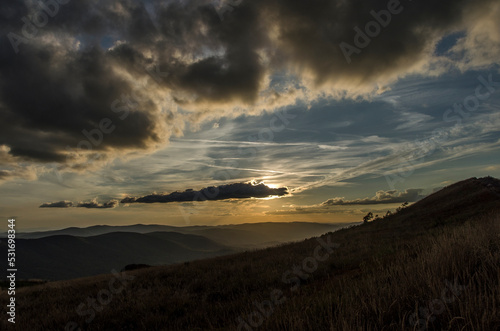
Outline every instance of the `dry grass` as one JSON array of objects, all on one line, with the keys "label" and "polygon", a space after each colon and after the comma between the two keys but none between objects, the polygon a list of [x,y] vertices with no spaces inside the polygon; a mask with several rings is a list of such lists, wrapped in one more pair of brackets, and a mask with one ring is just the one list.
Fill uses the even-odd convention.
[{"label": "dry grass", "polygon": [[[292,291],[293,284],[285,284],[282,280],[284,274],[312,255],[319,243],[314,239],[267,249],[172,266],[133,271],[126,274],[135,278],[125,284],[122,292],[114,295],[107,306],[96,303],[95,316],[88,324],[86,320],[91,314],[80,316],[75,309],[89,297],[96,298],[100,290],[109,288],[110,275],[56,283],[20,289],[17,294],[18,312],[16,330],[62,330],[68,322],[74,321],[84,330],[225,330],[238,328],[238,316],[248,320],[248,315],[258,310],[253,302],[261,303],[270,299],[273,290],[281,290],[286,300],[275,307],[256,329],[267,330],[423,330],[500,330],[500,217],[496,214],[475,218],[468,221],[436,226],[424,230],[417,225],[412,229],[386,226],[386,220],[329,234],[332,241],[340,244],[326,261],[318,262],[318,267]],[[12,328],[6,322],[6,314],[1,314],[0,329]],[[8,298],[2,292],[0,304],[5,307]],[[401,221],[394,217],[394,225]],[[454,284],[455,292],[448,289]]]}]

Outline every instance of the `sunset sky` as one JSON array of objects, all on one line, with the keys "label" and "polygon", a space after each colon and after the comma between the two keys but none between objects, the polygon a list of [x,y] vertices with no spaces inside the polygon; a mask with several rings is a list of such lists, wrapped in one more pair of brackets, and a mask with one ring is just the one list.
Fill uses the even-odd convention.
[{"label": "sunset sky", "polygon": [[18,230],[50,229],[101,224],[127,224],[208,225],[274,221],[355,222],[370,210],[380,214],[406,201],[414,202],[437,189],[467,177],[500,176],[500,1],[494,0],[353,1],[333,0],[131,1],[51,0],[40,3],[33,1],[2,1],[0,5],[0,218],[16,217]]}]

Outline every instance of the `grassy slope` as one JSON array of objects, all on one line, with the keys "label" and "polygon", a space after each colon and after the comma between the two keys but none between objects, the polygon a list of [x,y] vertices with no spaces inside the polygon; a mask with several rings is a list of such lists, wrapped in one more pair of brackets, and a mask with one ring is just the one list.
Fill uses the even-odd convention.
[{"label": "grassy slope", "polygon": [[[248,322],[248,315],[258,311],[257,304],[266,307],[260,330],[415,330],[423,328],[453,330],[495,330],[500,328],[500,225],[498,196],[496,191],[477,180],[470,180],[450,187],[386,219],[322,236],[340,245],[329,257],[306,273],[303,267],[301,284],[282,282],[292,279],[291,272],[314,254],[319,242],[314,239],[267,249],[173,266],[153,268],[129,272],[123,291],[114,295],[107,305],[96,304],[91,310],[86,297],[97,297],[99,291],[108,289],[111,276],[102,276],[21,289],[17,293],[18,313],[17,330],[61,330],[70,321],[76,322],[85,330],[166,330],[237,329],[240,316]],[[281,290],[283,302],[270,309],[266,304],[274,290]],[[79,316],[75,310],[81,303],[85,313]],[[0,304],[6,307],[6,295],[2,292]],[[260,322],[258,314],[253,314],[255,326]],[[2,314],[0,322],[4,327],[6,315]],[[90,322],[92,310],[97,312]]]}]

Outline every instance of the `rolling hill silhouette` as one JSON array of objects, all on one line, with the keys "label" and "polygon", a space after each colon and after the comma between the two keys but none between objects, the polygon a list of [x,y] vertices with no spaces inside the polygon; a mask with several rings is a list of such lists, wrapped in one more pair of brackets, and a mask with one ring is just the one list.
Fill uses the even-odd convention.
[{"label": "rolling hill silhouette", "polygon": [[[61,280],[109,273],[112,269],[119,270],[130,264],[166,265],[228,254],[247,249],[261,248],[284,242],[300,240],[346,226],[344,223],[337,224],[302,223],[267,223],[215,226],[200,226],[178,227],[159,225],[105,226],[96,226],[85,228],[70,228],[53,231],[20,234],[16,240],[17,247],[18,277],[24,279]],[[0,244],[0,252],[7,253],[7,243],[4,239]],[[6,264],[1,273],[4,273],[7,268]]]},{"label": "rolling hill silhouette", "polygon": [[268,222],[264,223],[250,223],[230,225],[208,226],[193,226],[179,227],[164,225],[148,225],[140,224],[125,226],[111,226],[101,225],[82,228],[72,227],[59,230],[27,233],[17,233],[15,238],[24,239],[37,239],[45,237],[60,235],[66,235],[78,237],[85,237],[96,236],[114,232],[125,232],[142,233],[142,234],[154,232],[175,232],[185,234],[199,235],[226,245],[238,247],[253,248],[260,248],[288,241],[301,240],[308,237],[315,236],[338,229],[349,224],[347,223],[334,223],[330,224],[307,222],[287,222],[279,223]]},{"label": "rolling hill silhouette", "polygon": [[163,265],[222,255],[232,253],[236,250],[216,243],[204,237],[170,232],[154,232],[148,234],[113,232],[97,236],[85,237],[77,237],[65,235],[50,236],[38,239],[16,239],[18,268],[18,277],[22,279],[32,278],[54,280],[68,279],[94,275],[111,272],[112,269],[119,270],[129,264],[140,264]]}]

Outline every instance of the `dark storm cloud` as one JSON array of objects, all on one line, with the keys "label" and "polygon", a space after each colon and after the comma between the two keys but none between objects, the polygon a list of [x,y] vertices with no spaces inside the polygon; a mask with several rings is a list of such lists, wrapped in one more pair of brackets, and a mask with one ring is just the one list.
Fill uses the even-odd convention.
[{"label": "dark storm cloud", "polygon": [[323,206],[346,205],[363,205],[380,204],[399,203],[410,202],[414,202],[421,199],[426,196],[421,195],[423,189],[409,189],[403,192],[398,192],[397,190],[383,191],[378,191],[374,197],[370,198],[359,199],[351,200],[346,200],[343,198],[336,198],[330,199],[326,201],[321,204]]},{"label": "dark storm cloud", "polygon": [[114,200],[101,204],[94,200],[93,201],[87,202],[81,202],[75,207],[78,207],[90,209],[108,209],[115,208],[118,204],[119,202],[115,200]]},{"label": "dark storm cloud", "polygon": [[[23,22],[20,18],[35,17],[40,11],[40,7],[35,6],[34,16],[28,15],[30,9],[24,5],[16,6],[4,3],[0,5],[0,15],[8,18],[0,27],[2,34],[0,53],[0,145],[7,145],[10,149],[9,153],[26,161],[66,163],[73,160],[79,152],[98,151],[104,154],[123,150],[144,149],[161,141],[159,119],[155,111],[155,105],[144,91],[134,91],[133,82],[125,80],[116,70],[117,58],[126,56],[104,50],[99,45],[99,40],[111,31],[109,27],[121,20],[120,15],[109,12],[105,5],[99,8],[90,8],[90,2],[75,2],[60,6],[57,15],[48,18],[46,26],[38,28],[30,22],[24,31],[30,31],[27,35],[23,34]],[[18,45],[18,54],[14,50],[8,38],[13,38],[12,32],[21,37],[32,36]],[[130,9],[130,13],[138,13],[135,9]]]},{"label": "dark storm cloud", "polygon": [[[166,142],[173,129],[167,124],[179,115],[162,113],[166,96],[183,107],[197,111],[192,117],[229,115],[232,108],[270,104],[266,96],[285,99],[281,104],[294,103],[296,98],[287,99],[291,91],[281,94],[272,75],[284,72],[296,78],[299,86],[314,92],[316,88],[331,87],[347,90],[372,89],[375,84],[417,70],[413,66],[433,54],[432,44],[448,33],[466,29],[472,20],[480,20],[495,4],[494,0],[393,1],[259,0],[245,0],[221,17],[210,0],[192,1],[59,1],[45,1],[45,7],[32,1],[0,2],[0,146],[7,146],[10,155],[18,160],[45,163],[55,162],[81,169],[88,166],[89,150],[98,151],[103,160],[128,152],[153,149]],[[376,20],[373,13],[379,16],[387,12],[388,6],[394,9],[389,22],[376,36],[357,44],[355,26],[365,31],[366,24]],[[349,66],[340,46],[343,42],[359,49],[352,54]]]},{"label": "dark storm cloud", "polygon": [[73,207],[73,203],[70,201],[58,201],[60,202],[47,203],[43,203],[43,204],[38,207],[40,208],[68,208]]},{"label": "dark storm cloud", "polygon": [[131,88],[111,71],[109,57],[100,50],[94,48],[77,54],[63,65],[56,64],[57,58],[50,49],[43,50],[27,49],[15,56],[0,59],[0,70],[2,74],[2,82],[12,82],[1,86],[0,118],[1,142],[11,147],[11,155],[44,162],[64,162],[67,148],[90,150],[105,150],[111,148],[140,148],[147,144],[148,140],[157,141],[154,118],[147,110],[148,104],[143,102],[144,112],[140,109],[129,111],[124,119],[124,111],[117,109],[128,105],[122,101],[121,96],[131,92]]},{"label": "dark storm cloud", "polygon": [[235,183],[213,187],[208,187],[198,191],[190,189],[182,192],[175,192],[168,194],[154,194],[142,197],[128,197],[122,200],[121,203],[158,203],[181,202],[197,201],[218,200],[237,199],[260,198],[265,198],[273,196],[283,196],[287,194],[287,187],[277,188],[271,188],[262,183],[256,185],[251,183]]},{"label": "dark storm cloud", "polygon": [[88,202],[81,202],[75,205],[72,201],[62,201],[50,203],[44,203],[38,207],[41,208],[64,208],[77,207],[91,209],[108,209],[115,208],[120,203],[116,200],[112,200],[101,204],[96,201],[97,200],[93,200]]}]

